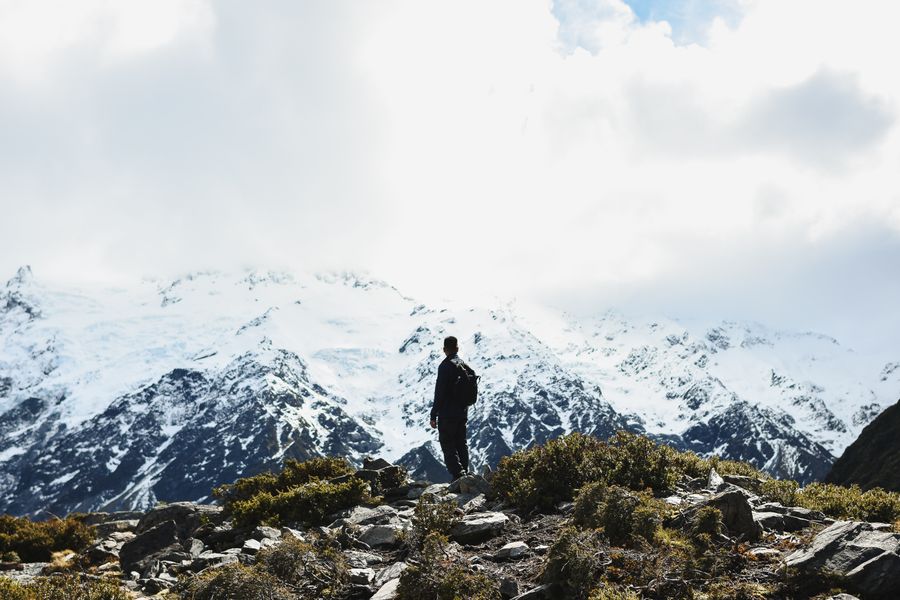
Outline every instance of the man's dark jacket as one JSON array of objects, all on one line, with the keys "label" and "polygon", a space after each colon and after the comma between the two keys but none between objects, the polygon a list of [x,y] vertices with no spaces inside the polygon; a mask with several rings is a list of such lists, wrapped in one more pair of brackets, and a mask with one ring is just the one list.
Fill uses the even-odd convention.
[{"label": "man's dark jacket", "polygon": [[431,420],[437,419],[444,421],[458,421],[467,419],[467,408],[464,404],[453,397],[454,386],[460,373],[457,364],[460,360],[456,354],[444,359],[439,366],[433,405],[431,411]]}]

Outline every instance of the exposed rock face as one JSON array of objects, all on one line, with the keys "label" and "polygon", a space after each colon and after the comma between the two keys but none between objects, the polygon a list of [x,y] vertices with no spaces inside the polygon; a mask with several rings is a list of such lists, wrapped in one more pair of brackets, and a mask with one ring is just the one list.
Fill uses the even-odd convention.
[{"label": "exposed rock face", "polygon": [[871,524],[863,522],[838,521],[816,535],[809,547],[795,551],[784,560],[787,566],[813,572],[823,570],[845,577],[868,598],[888,599],[900,597],[900,534],[875,530]]},{"label": "exposed rock face", "polygon": [[825,479],[826,482],[844,485],[856,484],[865,489],[879,487],[892,491],[900,491],[900,401],[884,411],[865,427],[856,441],[851,444],[834,464]]}]

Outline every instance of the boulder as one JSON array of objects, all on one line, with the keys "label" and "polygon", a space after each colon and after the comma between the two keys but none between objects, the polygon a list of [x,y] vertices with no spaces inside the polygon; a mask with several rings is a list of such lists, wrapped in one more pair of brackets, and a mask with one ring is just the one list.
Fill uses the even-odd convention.
[{"label": "boulder", "polygon": [[217,553],[208,551],[202,553],[190,563],[192,571],[200,571],[207,568],[223,566],[229,564],[238,562],[239,560],[237,553]]},{"label": "boulder", "polygon": [[365,457],[363,460],[363,468],[369,470],[379,470],[384,468],[394,466],[389,462],[382,458],[375,458]]},{"label": "boulder", "polygon": [[141,572],[146,568],[148,559],[163,552],[178,551],[183,550],[177,534],[177,525],[173,520],[161,522],[139,534],[131,540],[123,544],[119,552],[119,558],[123,572],[137,571]]},{"label": "boulder", "polygon": [[725,486],[725,481],[718,473],[715,468],[711,468],[707,479],[706,488],[718,491],[720,487]]},{"label": "boulder", "polygon": [[381,587],[391,580],[399,578],[408,565],[404,562],[397,562],[379,571],[374,581],[374,585],[379,588]]},{"label": "boulder", "polygon": [[851,585],[867,598],[895,598],[900,596],[900,534],[875,530],[869,522],[837,521],[817,534],[808,547],[795,551],[785,559],[785,565],[808,572],[827,571],[847,578]]},{"label": "boulder", "polygon": [[404,531],[404,527],[398,523],[390,523],[382,525],[372,525],[363,530],[358,539],[372,548],[381,547],[389,547],[397,545],[400,540],[400,533]]},{"label": "boulder", "polygon": [[474,495],[483,494],[489,494],[490,490],[490,485],[485,479],[479,475],[470,475],[460,477],[448,485],[447,491],[453,493],[470,494]]},{"label": "boulder", "polygon": [[479,543],[497,536],[502,532],[509,519],[505,514],[497,512],[468,514],[456,525],[451,530],[450,537],[457,542],[464,544],[472,544]]},{"label": "boulder", "polygon": [[762,532],[762,526],[754,520],[752,509],[745,491],[736,487],[731,487],[714,495],[705,501],[705,505],[715,507],[722,513],[723,523],[730,533],[738,535],[747,540],[755,540],[759,538]]},{"label": "boulder", "polygon": [[145,513],[137,511],[118,511],[109,513],[105,512],[97,512],[89,513],[80,520],[86,525],[98,525],[110,521],[133,520],[140,520]]},{"label": "boulder", "polygon": [[370,585],[375,580],[375,573],[373,569],[369,568],[350,568],[349,571],[350,582],[354,584],[365,585]]},{"label": "boulder", "polygon": [[176,524],[177,534],[180,539],[187,539],[193,536],[194,532],[204,523],[220,524],[223,518],[221,506],[196,504],[192,502],[175,502],[155,507],[146,513],[140,520],[136,529],[136,533],[140,534],[165,521],[172,521]]},{"label": "boulder", "polygon": [[394,600],[397,595],[397,591],[400,581],[399,577],[390,580],[380,587],[376,593],[369,600]]},{"label": "boulder", "polygon": [[98,537],[106,537],[113,533],[120,532],[129,532],[134,530],[138,527],[139,520],[111,520],[94,525],[95,532]]},{"label": "boulder", "polygon": [[514,542],[511,542],[505,545],[496,552],[494,556],[499,559],[510,559],[517,558],[525,554],[529,549],[528,544],[522,541],[518,541]]}]

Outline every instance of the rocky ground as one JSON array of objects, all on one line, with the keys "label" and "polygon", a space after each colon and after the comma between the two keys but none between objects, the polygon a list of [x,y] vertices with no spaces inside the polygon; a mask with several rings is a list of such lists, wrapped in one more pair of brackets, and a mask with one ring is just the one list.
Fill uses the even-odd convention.
[{"label": "rocky ground", "polygon": [[[548,552],[571,517],[573,503],[562,503],[550,514],[522,515],[490,499],[490,484],[483,477],[469,475],[448,485],[413,480],[383,491],[383,504],[355,507],[332,516],[328,525],[309,529],[299,526],[239,528],[226,518],[220,506],[180,502],[158,506],[146,512],[89,513],[85,521],[96,529],[98,541],[80,555],[64,557],[72,569],[83,572],[86,577],[118,577],[133,598],[167,597],[180,579],[231,563],[254,564],[258,552],[292,537],[304,540],[319,533],[337,541],[350,568],[351,598],[382,600],[394,598],[400,575],[414,559],[407,546],[415,506],[425,494],[457,503],[460,519],[449,534],[451,551],[472,569],[499,583],[503,598],[532,599],[567,597],[560,589],[542,580]],[[888,524],[830,520],[812,510],[765,501],[757,494],[760,482],[748,477],[731,476],[721,477],[713,470],[707,479],[684,480],[666,502],[676,508],[673,522],[684,521],[705,505],[719,508],[726,530],[715,543],[741,554],[746,565],[734,579],[770,585],[783,580],[787,572],[816,576],[824,571],[858,596],[843,594],[831,598],[887,599],[900,597],[900,535]],[[0,575],[26,582],[47,570],[47,563],[3,563]],[[664,581],[631,590],[643,597],[666,597]],[[367,472],[395,468],[382,461],[368,461]],[[801,590],[798,595],[782,597],[809,597]]]}]

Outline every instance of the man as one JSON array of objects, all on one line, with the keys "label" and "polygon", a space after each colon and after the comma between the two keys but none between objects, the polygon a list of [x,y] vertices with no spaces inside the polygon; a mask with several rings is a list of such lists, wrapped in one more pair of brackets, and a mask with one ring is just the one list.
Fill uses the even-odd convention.
[{"label": "man", "polygon": [[449,336],[444,339],[443,350],[446,357],[439,365],[433,405],[430,417],[431,428],[438,428],[439,439],[445,462],[453,480],[457,479],[462,475],[467,474],[469,459],[466,437],[467,407],[461,399],[454,397],[454,387],[458,377],[461,361],[458,357],[458,343],[455,337]]}]

